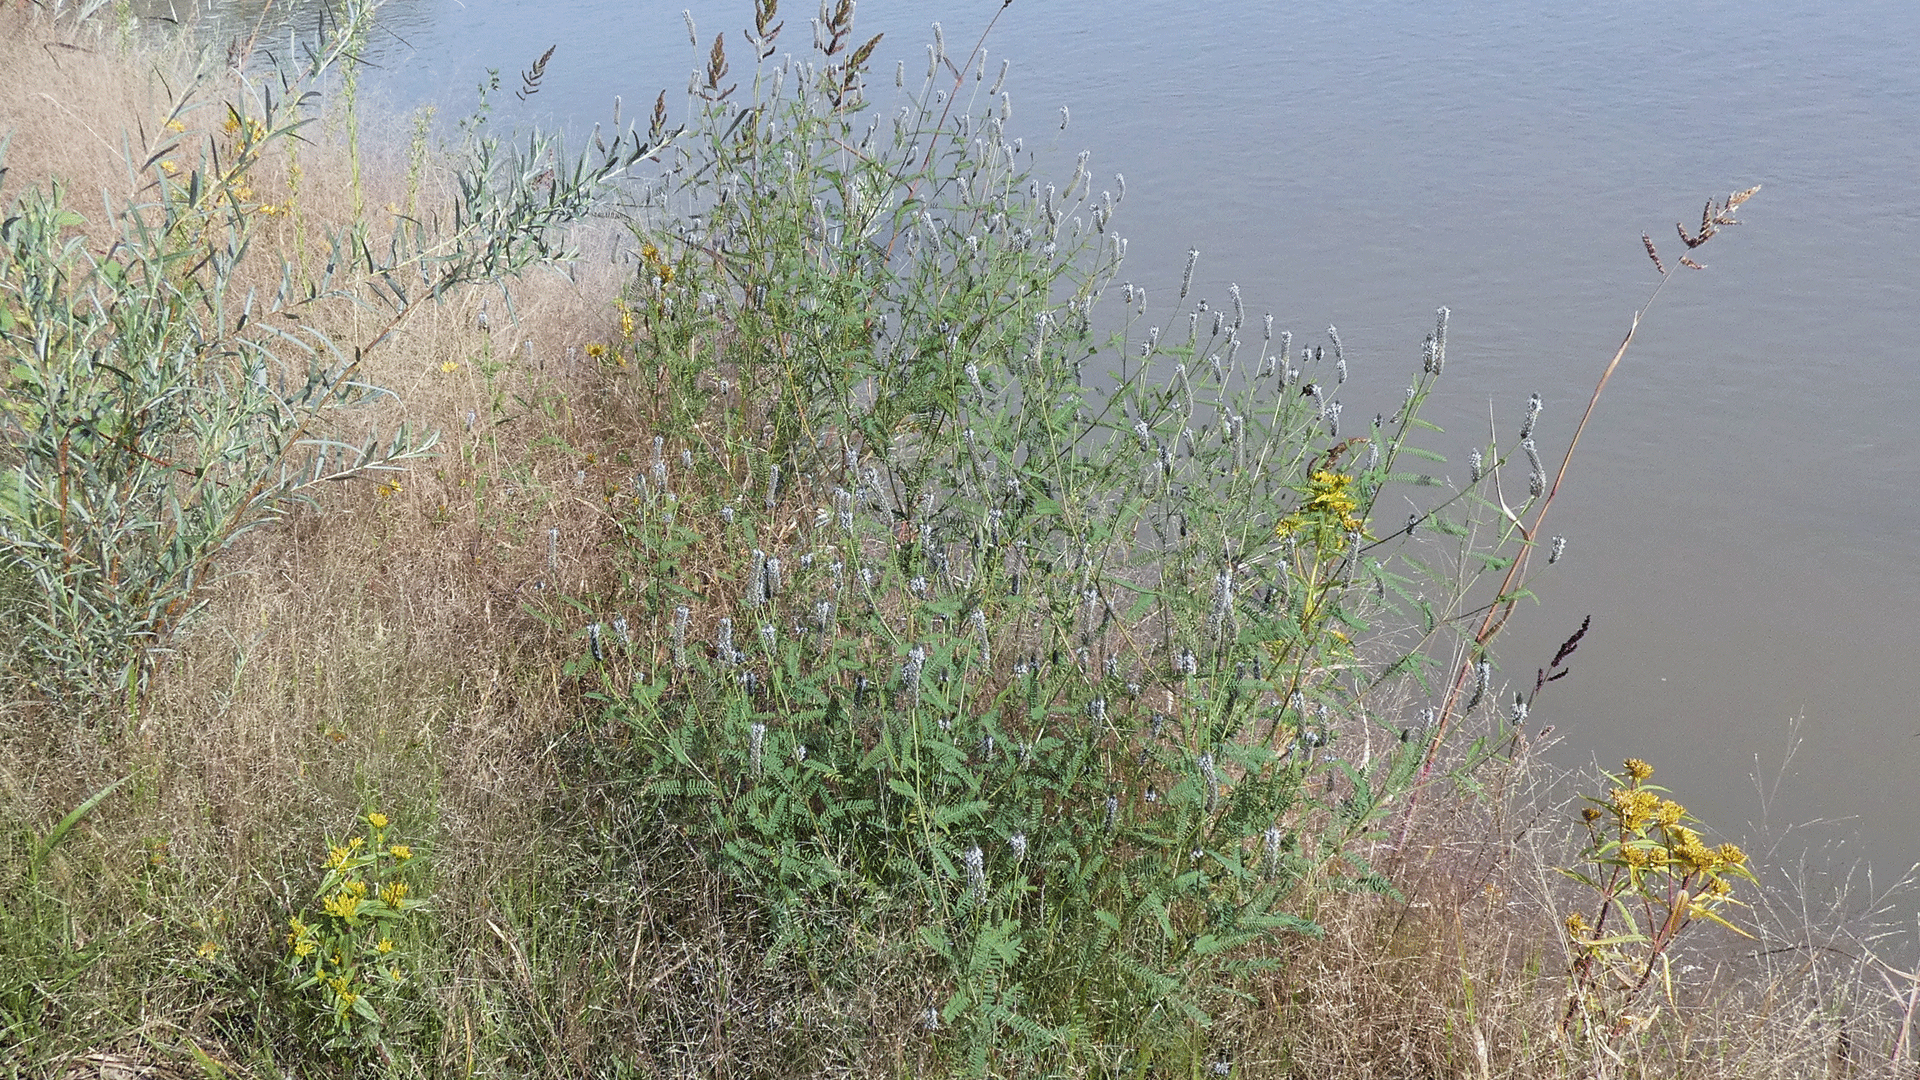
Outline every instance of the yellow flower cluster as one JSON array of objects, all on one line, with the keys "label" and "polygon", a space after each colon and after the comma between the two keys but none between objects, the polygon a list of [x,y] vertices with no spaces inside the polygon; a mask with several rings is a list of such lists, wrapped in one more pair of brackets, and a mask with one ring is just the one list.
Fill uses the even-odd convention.
[{"label": "yellow flower cluster", "polygon": [[1321,469],[1311,474],[1301,507],[1280,520],[1275,527],[1276,535],[1282,539],[1307,530],[1323,543],[1333,539],[1339,534],[1361,531],[1364,524],[1356,513],[1359,507],[1358,501],[1349,489],[1354,481],[1353,476]]}]

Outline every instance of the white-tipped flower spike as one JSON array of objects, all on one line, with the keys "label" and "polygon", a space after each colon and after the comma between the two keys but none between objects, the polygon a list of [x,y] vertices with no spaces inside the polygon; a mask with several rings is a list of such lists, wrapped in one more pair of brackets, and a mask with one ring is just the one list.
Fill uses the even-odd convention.
[{"label": "white-tipped flower spike", "polygon": [[488,308],[488,302],[483,300],[476,317],[476,326],[478,330],[485,331],[489,329],[490,323]]},{"label": "white-tipped flower spike", "polygon": [[1530,496],[1537,498],[1545,493],[1545,478],[1543,465],[1534,442],[1531,438],[1522,439],[1522,448],[1530,462],[1529,488]]},{"label": "white-tipped flower spike", "polygon": [[718,621],[716,630],[715,647],[716,654],[722,663],[730,665],[735,662],[736,655],[733,643],[733,630],[731,618],[723,618]]},{"label": "white-tipped flower spike", "polygon": [[631,648],[632,640],[629,625],[623,615],[613,619],[611,625],[615,635],[623,648]]},{"label": "white-tipped flower spike", "polygon": [[762,624],[759,628],[759,632],[762,643],[763,649],[770,654],[774,652],[776,647],[777,632],[774,626],[770,624]]},{"label": "white-tipped flower spike", "polygon": [[1063,105],[1060,110],[1061,116],[1060,130],[1065,131],[1070,121],[1070,109]]},{"label": "white-tipped flower spike", "polygon": [[1214,758],[1211,754],[1201,754],[1197,760],[1197,766],[1201,774],[1205,790],[1205,805],[1208,813],[1212,813],[1217,805],[1219,790],[1219,781]]},{"label": "white-tipped flower spike", "polygon": [[605,658],[602,641],[602,624],[596,621],[588,626],[588,636],[591,655],[596,662],[604,662]]},{"label": "white-tipped flower spike", "polygon": [[550,573],[557,571],[558,559],[558,527],[553,527],[548,530],[548,567]]},{"label": "white-tipped flower spike", "polygon": [[765,604],[767,599],[767,557],[764,551],[755,548],[752,553],[752,571],[747,593],[747,601],[750,605],[757,606]]},{"label": "white-tipped flower spike", "polygon": [[674,663],[676,667],[683,668],[687,667],[686,638],[690,617],[690,610],[686,605],[676,606],[671,641]]},{"label": "white-tipped flower spike", "polygon": [[1527,439],[1532,435],[1536,423],[1543,408],[1543,402],[1541,396],[1537,393],[1530,396],[1525,415],[1519,431],[1520,438]]},{"label": "white-tipped flower spike", "polygon": [[699,44],[694,20],[689,9],[683,9],[683,17],[691,45],[697,48]]},{"label": "white-tipped flower spike", "polygon": [[1028,850],[1028,842],[1024,833],[1015,833],[1008,840],[1010,850],[1016,864],[1023,862]]},{"label": "white-tipped flower spike", "polygon": [[967,850],[963,856],[968,880],[969,891],[977,895],[983,892],[985,887],[984,866],[984,852],[977,844]]},{"label": "white-tipped flower spike", "polygon": [[[1192,280],[1200,253],[1198,249],[1189,249],[1188,259],[1183,276],[1179,295],[1179,299],[1184,300],[1190,292]],[[1122,188],[1124,195],[1124,184]]]},{"label": "white-tipped flower spike", "polygon": [[1516,725],[1525,723],[1528,718],[1530,709],[1523,696],[1517,694],[1511,712],[1511,720]]},{"label": "white-tipped flower spike", "polygon": [[1564,536],[1553,536],[1551,540],[1548,561],[1550,565],[1556,563],[1563,557],[1566,547],[1567,541]]},{"label": "white-tipped flower spike", "polygon": [[920,690],[922,674],[927,656],[926,650],[922,646],[916,645],[911,648],[903,665],[901,675],[903,687],[917,698]]},{"label": "white-tipped flower spike", "polygon": [[1119,802],[1118,797],[1110,794],[1105,801],[1105,829],[1110,832],[1116,828],[1118,820]]},{"label": "white-tipped flower spike", "polygon": [[1275,824],[1268,827],[1265,831],[1263,837],[1264,852],[1269,873],[1278,868],[1282,847],[1283,833],[1279,826]]},{"label": "white-tipped flower spike", "polygon": [[749,730],[750,738],[750,769],[757,774],[762,770],[764,746],[767,729],[766,724],[756,722],[751,725]]},{"label": "white-tipped flower spike", "polygon": [[794,761],[802,763],[806,760],[808,753],[807,747],[803,744],[795,745],[794,754]]},{"label": "white-tipped flower spike", "polygon": [[777,463],[770,466],[766,499],[766,507],[771,512],[775,507],[781,473],[781,467]]},{"label": "white-tipped flower spike", "polygon": [[781,589],[781,560],[777,557],[769,557],[766,569],[766,595],[769,601],[776,597]]},{"label": "white-tipped flower spike", "polygon": [[1484,476],[1484,456],[1480,448],[1473,448],[1469,454],[1470,481],[1477,484]]}]

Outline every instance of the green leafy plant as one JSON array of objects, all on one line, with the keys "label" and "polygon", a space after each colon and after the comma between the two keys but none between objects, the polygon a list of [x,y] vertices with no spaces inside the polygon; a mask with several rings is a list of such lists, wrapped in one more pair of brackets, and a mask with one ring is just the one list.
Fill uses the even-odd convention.
[{"label": "green leafy plant", "polygon": [[[534,132],[519,146],[491,131],[483,113],[469,128],[450,215],[397,214],[383,234],[362,216],[327,237],[324,269],[310,270],[302,253],[274,260],[261,223],[299,210],[293,180],[283,203],[264,197],[269,149],[299,139],[327,85],[371,19],[371,5],[355,2],[299,69],[282,68],[261,79],[207,73],[174,103],[153,141],[126,162],[136,198],[92,220],[71,208],[60,185],[22,194],[0,223],[0,350],[7,367],[0,405],[0,595],[6,623],[22,629],[12,667],[46,696],[89,696],[111,686],[137,703],[153,650],[196,609],[216,560],[244,535],[341,482],[395,476],[437,443],[369,410],[392,394],[363,380],[363,364],[427,301],[570,255],[561,232],[586,213],[610,177],[660,148],[628,137],[571,159],[554,138]],[[376,329],[357,344],[343,344],[327,327],[355,312],[371,312]]]},{"label": "green leafy plant", "polygon": [[286,944],[286,969],[295,998],[304,1003],[310,1021],[326,1034],[324,1045],[330,1050],[373,1051],[392,1064],[387,1038],[395,1029],[395,1019],[415,994],[418,977],[408,949],[430,907],[415,891],[419,885],[414,851],[399,840],[385,815],[376,811],[366,816],[368,831],[329,845],[324,864],[325,872],[313,895],[317,906],[292,918]]},{"label": "green leafy plant", "polygon": [[[1404,401],[1359,426],[1341,419],[1347,360],[1337,333],[1310,349],[1248,314],[1237,286],[1219,307],[1191,294],[1191,262],[1163,327],[1146,325],[1147,291],[1117,279],[1126,243],[1110,229],[1125,183],[1098,194],[1084,153],[1059,183],[1044,183],[1009,128],[1011,100],[977,63],[932,47],[927,78],[890,113],[868,107],[866,66],[876,40],[854,49],[850,5],[826,13],[815,63],[770,62],[779,29],[775,4],[759,3],[748,39],[762,61],[747,85],[732,80],[723,38],[712,44],[673,169],[643,184],[633,212],[640,257],[615,340],[590,351],[610,368],[665,379],[664,411],[630,488],[607,493],[627,561],[612,595],[571,598],[582,613],[619,605],[585,630],[623,741],[602,751],[632,799],[679,827],[761,907],[783,952],[805,961],[854,933],[907,941],[932,989],[923,1022],[971,1072],[1081,1064],[1115,1072],[1203,1061],[1211,1013],[1305,933],[1326,890],[1393,891],[1368,855],[1428,756],[1428,730],[1392,719],[1452,637],[1474,583],[1510,566],[1511,531],[1476,529],[1504,455],[1398,529],[1374,524],[1384,491],[1440,486],[1405,467],[1446,355],[1444,310]],[[1465,752],[1471,769],[1498,737]]]},{"label": "green leafy plant", "polygon": [[1668,1006],[1676,1005],[1671,959],[1677,941],[1694,925],[1704,920],[1751,938],[1721,913],[1740,902],[1731,897],[1736,879],[1758,885],[1743,851],[1731,842],[1708,847],[1683,806],[1667,796],[1668,789],[1647,783],[1655,770],[1643,760],[1627,759],[1621,775],[1605,774],[1612,788],[1606,798],[1590,797],[1582,815],[1588,840],[1577,865],[1561,872],[1592,891],[1591,908],[1570,913],[1564,923],[1568,947],[1570,995],[1561,1030],[1584,1038],[1617,1038],[1645,1027],[1654,1016],[1630,1013],[1657,975]]}]

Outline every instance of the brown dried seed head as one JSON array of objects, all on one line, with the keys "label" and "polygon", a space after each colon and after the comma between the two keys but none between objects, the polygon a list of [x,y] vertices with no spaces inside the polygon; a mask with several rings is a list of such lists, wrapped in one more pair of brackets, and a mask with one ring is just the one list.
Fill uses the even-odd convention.
[{"label": "brown dried seed head", "polygon": [[1682,223],[1676,223],[1676,229],[1685,246],[1690,249],[1697,247],[1708,239],[1711,234],[1704,231],[1697,237],[1690,235]]},{"label": "brown dried seed head", "polygon": [[1704,270],[1706,267],[1702,264],[1697,263],[1688,256],[1682,256],[1679,260],[1680,264],[1697,270]]},{"label": "brown dried seed head", "polygon": [[1730,212],[1736,209],[1760,190],[1762,185],[1756,185],[1743,191],[1735,193],[1729,196],[1725,204],[1725,210]]},{"label": "brown dried seed head", "polygon": [[1643,233],[1643,243],[1648,254],[1659,272],[1664,276],[1667,272],[1648,233]]}]

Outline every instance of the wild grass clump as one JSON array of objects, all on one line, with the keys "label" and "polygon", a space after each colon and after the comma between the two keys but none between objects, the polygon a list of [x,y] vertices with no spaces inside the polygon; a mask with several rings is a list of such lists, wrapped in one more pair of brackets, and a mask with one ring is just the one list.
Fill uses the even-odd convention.
[{"label": "wild grass clump", "polygon": [[[52,97],[140,134],[101,215],[78,220],[51,195],[67,150],[21,139],[4,295],[13,324],[6,466],[15,477],[3,615],[21,626],[86,624],[75,644],[43,633],[12,659],[0,737],[0,1056],[16,1073],[91,1076],[167,1064],[211,1075],[573,1076],[741,1075],[1768,1076],[1912,1057],[1886,993],[1870,993],[1872,935],[1827,914],[1788,918],[1765,868],[1638,812],[1640,780],[1597,807],[1619,827],[1587,835],[1539,762],[1535,715],[1584,640],[1585,625],[1514,695],[1495,669],[1494,639],[1561,547],[1543,523],[1570,460],[1545,461],[1539,395],[1471,452],[1465,484],[1449,484],[1421,412],[1449,363],[1444,309],[1394,402],[1346,407],[1349,359],[1337,331],[1308,344],[1252,310],[1238,286],[1218,301],[1125,278],[1124,180],[1020,133],[1005,69],[934,37],[924,75],[886,68],[845,5],[821,10],[811,51],[787,57],[786,15],[760,0],[744,39],[702,38],[685,115],[666,100],[583,159],[495,133],[485,106],[439,148],[423,114],[406,148],[361,141],[352,83],[212,72],[139,95],[152,54],[117,52],[119,36],[7,16],[74,49],[25,50]],[[1686,926],[1737,864],[1760,880],[1738,925],[1765,948],[1723,956]],[[570,257],[618,215],[614,263]],[[1712,205],[1689,249],[1728,226],[1744,192]],[[523,71],[531,95],[565,43]],[[1581,904],[1594,933],[1567,936],[1563,917]]]}]

